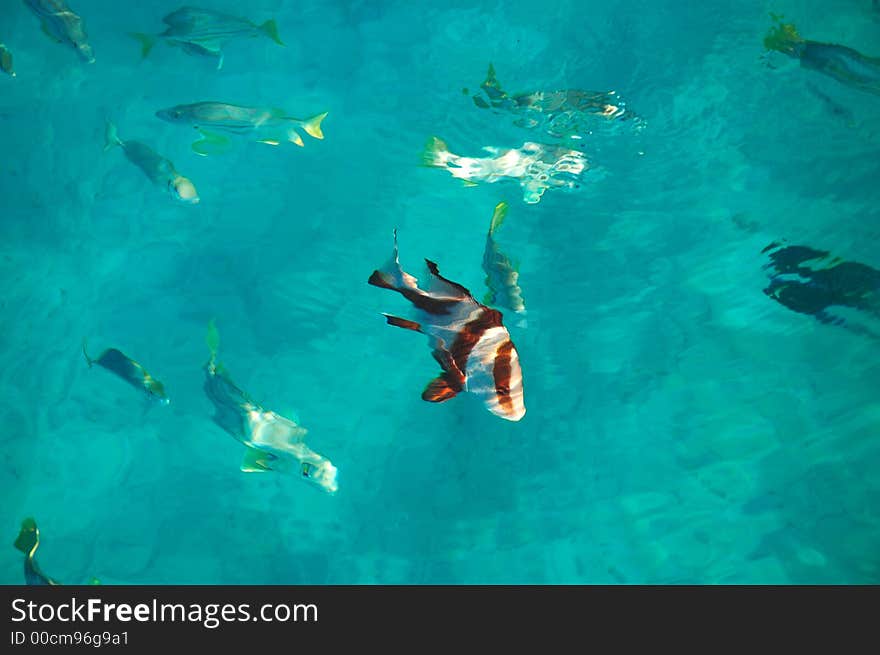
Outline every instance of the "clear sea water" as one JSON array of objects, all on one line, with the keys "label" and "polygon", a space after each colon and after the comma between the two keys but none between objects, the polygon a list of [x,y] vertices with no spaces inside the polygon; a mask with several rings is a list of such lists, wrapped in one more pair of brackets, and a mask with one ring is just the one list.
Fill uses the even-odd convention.
[{"label": "clear sea water", "polygon": [[[260,22],[275,17],[286,48],[259,38],[230,44],[223,67],[160,43],[145,60],[128,32],[155,32],[180,0],[123,3],[70,0],[86,23],[98,62],[89,66],[46,37],[23,2],[3,0],[0,38],[13,52],[18,77],[0,76],[0,227],[0,421],[2,425],[0,582],[22,583],[21,554],[11,547],[22,518],[34,515],[41,529],[40,566],[61,582],[149,583],[880,583],[880,417],[878,341],[786,310],[765,296],[762,247],[782,237],[880,268],[879,98],[855,91],[793,63],[762,58],[770,11],[785,14],[805,36],[880,56],[880,18],[868,0],[678,1],[317,2],[204,0],[203,4]],[[502,199],[511,205],[499,242],[519,264],[529,322],[506,321],[522,360],[528,413],[518,424],[499,420],[466,394],[441,405],[422,402],[420,392],[438,370],[422,336],[385,326],[380,312],[406,313],[405,300],[366,283],[390,253],[392,228],[398,227],[403,267],[418,275],[424,256],[438,262],[445,275],[483,296],[482,254],[491,210]],[[465,187],[443,171],[418,165],[425,140],[437,134],[461,155],[540,139],[505,116],[478,109],[462,89],[477,90],[490,61],[506,89],[615,89],[646,122],[637,138],[620,132],[583,144],[595,166],[575,192],[549,191],[538,204],[525,204],[516,183]],[[206,325],[215,317],[224,360],[235,381],[268,408],[300,418],[311,446],[339,466],[339,493],[329,496],[292,477],[240,473],[242,447],[210,421],[212,407],[202,390]],[[201,158],[190,150],[193,130],[156,119],[156,109],[203,100],[283,107],[297,117],[328,111],[323,140],[275,148],[238,138],[227,155]],[[101,152],[108,117],[124,139],[141,139],[169,158],[200,190],[199,206],[176,205],[116,150]],[[86,336],[92,351],[117,346],[163,381],[173,402],[147,408],[144,397],[102,369],[86,367],[79,347]]]}]

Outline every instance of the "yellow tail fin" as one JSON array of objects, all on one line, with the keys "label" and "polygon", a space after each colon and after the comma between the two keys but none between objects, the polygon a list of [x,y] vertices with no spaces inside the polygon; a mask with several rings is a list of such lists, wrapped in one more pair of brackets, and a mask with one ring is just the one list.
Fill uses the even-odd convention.
[{"label": "yellow tail fin", "polygon": [[29,517],[23,521],[20,532],[14,544],[15,548],[29,556],[33,554],[39,544],[39,531],[34,519]]},{"label": "yellow tail fin", "polygon": [[220,339],[218,330],[215,323],[215,319],[212,318],[209,322],[206,337],[206,342],[211,354],[211,363],[214,363],[219,349]]},{"label": "yellow tail fin", "polygon": [[443,140],[433,135],[428,141],[422,155],[422,163],[427,166],[437,166],[440,162],[438,156],[442,153],[448,153],[448,146]]},{"label": "yellow tail fin", "polygon": [[325,112],[304,120],[302,123],[302,127],[305,132],[314,138],[319,139],[323,139],[324,137],[321,127],[322,122],[329,112]]},{"label": "yellow tail fin", "polygon": [[129,33],[130,36],[140,42],[142,58],[146,58],[158,40],[156,36],[142,33]]},{"label": "yellow tail fin", "polygon": [[783,15],[770,14],[775,23],[770,29],[764,39],[763,43],[767,50],[776,50],[788,54],[792,54],[796,45],[805,41],[798,33],[794,23],[782,23]]},{"label": "yellow tail fin", "polygon": [[286,46],[281,40],[278,31],[277,25],[275,19],[270,19],[259,26],[259,29],[270,38],[281,46]]},{"label": "yellow tail fin", "polygon": [[494,231],[502,225],[506,217],[510,205],[503,201],[496,205],[490,225],[489,232],[490,236]]}]

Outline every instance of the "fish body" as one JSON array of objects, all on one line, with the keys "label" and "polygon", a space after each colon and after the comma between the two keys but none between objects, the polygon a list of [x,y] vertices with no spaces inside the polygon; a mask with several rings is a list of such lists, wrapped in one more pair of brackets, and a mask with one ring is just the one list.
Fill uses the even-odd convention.
[{"label": "fish body", "polygon": [[64,0],[25,0],[25,2],[41,21],[44,32],[55,40],[73,47],[83,61],[94,64],[95,58],[83,21],[78,15],[73,12]]},{"label": "fish body", "polygon": [[8,74],[12,77],[17,77],[13,67],[13,60],[12,53],[5,44],[0,43],[0,70]]},{"label": "fish body", "polygon": [[108,122],[106,127],[105,150],[118,146],[122,149],[126,157],[139,168],[156,185],[168,191],[175,199],[188,204],[196,204],[200,200],[195,187],[190,180],[177,172],[172,162],[154,151],[148,146],[140,142],[131,140],[122,141],[118,136],[116,127],[112,122]]},{"label": "fish body", "polygon": [[33,518],[28,518],[23,521],[19,535],[14,543],[14,547],[25,554],[24,565],[25,584],[34,586],[59,585],[60,583],[44,574],[39,567],[35,558],[35,554],[40,544],[39,530]]},{"label": "fish body", "polygon": [[855,89],[875,94],[880,94],[880,57],[868,57],[854,49],[843,45],[817,42],[801,37],[793,23],[782,23],[782,16],[771,15],[775,23],[770,29],[764,39],[764,45],[767,50],[776,50],[799,60],[801,67],[819,72]]},{"label": "fish body", "polygon": [[[316,139],[323,139],[321,124],[327,112],[305,119],[299,119],[287,116],[284,110],[277,108],[240,106],[214,101],[206,101],[191,104],[179,105],[157,111],[156,116],[171,123],[190,125],[205,132],[222,132],[238,135],[247,135],[259,142],[275,145],[285,142],[292,142],[300,146],[305,145],[297,130],[301,129],[307,134]],[[196,142],[193,149],[200,150],[196,147],[200,142]]]},{"label": "fish body", "polygon": [[508,210],[508,204],[503,202],[496,206],[487,235],[483,258],[483,269],[486,274],[485,282],[489,291],[484,302],[488,305],[499,306],[521,314],[526,310],[522,292],[518,284],[519,273],[508,257],[501,251],[494,238],[495,231],[501,226]]},{"label": "fish body", "polygon": [[590,166],[584,153],[559,146],[527,142],[520,148],[512,149],[485,147],[488,157],[468,157],[452,153],[445,142],[435,136],[428,141],[423,157],[423,163],[428,166],[446,169],[451,175],[469,184],[482,183],[494,183],[506,180],[516,180],[522,188],[524,201],[529,204],[536,204],[548,189],[573,189],[580,186],[582,175]]},{"label": "fish body", "polygon": [[503,323],[501,313],[477,302],[466,288],[441,276],[435,263],[427,259],[427,287],[422,289],[416,278],[402,270],[399,262],[396,230],[392,257],[383,267],[374,271],[368,280],[369,284],[398,292],[413,304],[417,313],[417,321],[385,314],[388,324],[427,335],[435,360],[441,365],[442,373],[429,383],[421,395],[428,402],[443,402],[463,391],[474,395],[494,414],[509,421],[519,421],[525,414],[522,373],[517,352]]},{"label": "fish body", "polygon": [[[212,349],[211,358],[205,368],[204,391],[215,407],[214,422],[247,448],[240,470],[247,472],[263,472],[274,471],[293,474],[331,494],[338,490],[337,469],[329,460],[310,449],[303,440],[308,431],[294,421],[262,407],[256,403],[234,383],[224,369],[216,362],[216,349]],[[208,335],[217,334],[212,322]]]},{"label": "fish body", "polygon": [[497,79],[494,67],[490,64],[486,79],[480,87],[485,96],[475,95],[472,100],[479,108],[499,110],[518,116],[516,124],[530,129],[540,125],[548,135],[561,138],[584,138],[602,123],[618,120],[624,121],[633,120],[636,125],[643,127],[642,119],[626,108],[625,104],[616,91],[592,91],[573,89],[546,91],[537,91],[509,94],[502,89]]},{"label": "fish body", "polygon": [[862,263],[844,261],[838,258],[829,258],[831,253],[806,246],[772,243],[764,249],[770,260],[764,267],[770,274],[770,284],[763,290],[766,295],[794,312],[812,315],[822,322],[842,324],[842,320],[831,317],[827,310],[833,306],[849,307],[880,317],[880,271]]},{"label": "fish body", "polygon": [[868,57],[853,49],[842,45],[822,43],[806,40],[801,43],[795,50],[800,61],[801,66],[824,74],[848,86],[862,91],[880,95],[880,57]]},{"label": "fish body", "polygon": [[223,49],[230,41],[247,38],[266,37],[283,46],[274,20],[270,20],[258,25],[247,19],[211,10],[192,7],[184,7],[164,16],[163,21],[167,26],[164,32],[158,35],[132,34],[142,42],[142,55],[147,56],[158,38],[170,44],[181,47],[187,54],[217,58],[219,69],[223,64]]},{"label": "fish body", "polygon": [[97,359],[91,358],[86,351],[86,346],[84,342],[83,347],[83,353],[89,366],[96,364],[112,372],[132,386],[147,393],[148,396],[157,400],[163,404],[168,404],[170,400],[165,393],[163,384],[154,378],[145,370],[143,366],[115,348],[106,349]]}]

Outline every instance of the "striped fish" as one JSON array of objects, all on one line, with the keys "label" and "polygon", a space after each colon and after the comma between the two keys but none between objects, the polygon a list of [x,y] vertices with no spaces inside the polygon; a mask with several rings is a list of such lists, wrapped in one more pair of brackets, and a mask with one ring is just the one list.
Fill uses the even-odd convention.
[{"label": "striped fish", "polygon": [[24,0],[30,9],[40,18],[43,31],[52,39],[71,46],[76,50],[82,60],[91,63],[95,62],[94,54],[91,46],[88,42],[88,37],[82,19],[69,8],[64,0]]},{"label": "striped fish", "polygon": [[502,224],[508,212],[508,206],[506,202],[502,202],[496,205],[486,240],[483,259],[483,269],[486,274],[485,282],[489,290],[484,300],[485,304],[503,307],[518,313],[525,313],[525,306],[522,291],[518,284],[518,272],[510,260],[500,249],[494,239],[494,233]]},{"label": "striped fish", "polygon": [[300,146],[304,145],[303,140],[297,130],[300,129],[315,139],[324,139],[321,124],[327,115],[327,111],[303,120],[288,116],[284,110],[279,108],[238,106],[214,101],[205,101],[184,105],[179,105],[157,111],[156,116],[169,122],[194,126],[201,131],[202,139],[193,143],[193,148],[197,153],[205,155],[222,151],[228,143],[226,137],[212,133],[218,131],[240,135],[250,135],[258,142],[276,146],[285,142],[291,142]]},{"label": "striped fish", "polygon": [[165,40],[168,44],[179,46],[188,54],[218,58],[218,69],[222,67],[224,46],[230,41],[237,39],[260,37],[268,37],[280,45],[284,45],[279,36],[276,22],[270,19],[259,25],[246,19],[211,10],[191,7],[183,7],[164,17],[163,22],[168,26],[165,31],[157,35],[134,33],[130,35],[140,41],[142,46],[142,54],[145,58],[159,39]]},{"label": "striped fish", "polygon": [[402,270],[399,261],[396,229],[392,257],[382,268],[374,271],[368,281],[371,285],[396,291],[412,303],[418,312],[418,321],[385,314],[388,324],[428,335],[435,359],[444,371],[428,384],[421,397],[428,402],[443,402],[463,391],[476,395],[493,414],[510,421],[518,421],[525,415],[522,375],[517,352],[503,323],[501,313],[477,302],[466,288],[441,276],[435,263],[427,259],[427,289],[420,288],[416,278]]},{"label": "striped fish", "polygon": [[244,472],[265,472],[274,471],[297,474],[300,478],[331,494],[338,490],[336,467],[327,459],[311,450],[303,440],[308,431],[292,420],[261,407],[233,382],[226,371],[217,361],[216,357],[219,344],[219,336],[213,321],[209,325],[207,340],[212,356],[205,367],[204,391],[215,407],[214,422],[247,448],[240,468]]}]

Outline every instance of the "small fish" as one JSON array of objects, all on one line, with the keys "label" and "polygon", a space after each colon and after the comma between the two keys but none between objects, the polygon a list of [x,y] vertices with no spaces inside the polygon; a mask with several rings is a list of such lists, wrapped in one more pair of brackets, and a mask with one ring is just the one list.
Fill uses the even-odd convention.
[{"label": "small fish", "polygon": [[154,378],[138,363],[117,349],[113,348],[107,349],[96,359],[91,359],[86,350],[86,343],[84,340],[82,350],[89,367],[96,364],[114,373],[135,388],[145,391],[149,397],[157,399],[161,404],[169,405],[170,401],[165,392],[163,384]]},{"label": "small fish", "polygon": [[838,324],[845,323],[842,319],[833,317],[827,310],[833,306],[849,307],[880,318],[880,271],[862,263],[845,261],[838,258],[830,258],[829,251],[820,251],[808,246],[791,245],[775,242],[767,246],[762,252],[767,253],[770,260],[763,268],[770,274],[770,284],[763,290],[767,296],[794,312],[812,315],[820,322]]},{"label": "small fish", "polygon": [[479,86],[486,97],[474,94],[473,101],[479,108],[500,110],[519,116],[516,125],[530,129],[540,125],[549,136],[585,139],[598,125],[612,121],[632,121],[640,130],[644,125],[644,121],[627,108],[623,101],[615,91],[589,91],[572,89],[568,90],[528,92],[509,94],[502,89],[497,79],[494,66],[490,63],[486,80]]},{"label": "small fish", "polygon": [[301,129],[307,134],[316,139],[324,139],[321,124],[328,112],[322,113],[306,119],[290,118],[283,109],[275,108],[238,106],[219,102],[207,101],[163,109],[156,112],[157,117],[169,122],[194,126],[201,131],[202,139],[194,143],[192,147],[197,153],[205,155],[220,152],[227,146],[229,140],[213,131],[252,136],[257,142],[276,146],[284,142],[291,142],[303,147],[303,141],[297,129]]},{"label": "small fish", "polygon": [[165,31],[157,35],[138,33],[130,34],[141,42],[143,58],[147,56],[159,38],[169,44],[181,47],[188,54],[218,58],[218,70],[222,67],[224,55],[222,50],[228,42],[237,39],[265,36],[283,46],[275,20],[270,20],[258,25],[246,19],[211,10],[191,7],[184,7],[165,16],[162,20],[168,26]]},{"label": "small fish", "polygon": [[59,585],[60,583],[45,575],[40,569],[35,558],[35,554],[40,544],[40,537],[39,530],[33,518],[26,518],[22,523],[20,532],[14,543],[14,547],[25,554],[24,565],[24,577],[27,585]]},{"label": "small fish", "polygon": [[392,257],[382,268],[374,271],[367,282],[374,286],[397,291],[415,306],[418,316],[418,321],[385,314],[388,324],[427,335],[435,359],[444,371],[428,384],[422,394],[423,399],[430,402],[443,402],[463,391],[476,395],[492,413],[506,420],[519,421],[525,414],[522,375],[518,354],[502,321],[502,313],[477,302],[466,288],[441,276],[435,263],[426,259],[428,284],[426,289],[419,288],[417,279],[402,270],[399,261],[396,229]]},{"label": "small fish", "polygon": [[13,68],[13,60],[12,53],[4,43],[0,43],[0,70],[8,74],[12,77],[16,77],[16,74]]},{"label": "small fish", "polygon": [[496,205],[487,235],[483,258],[483,269],[486,274],[485,282],[489,290],[483,302],[487,305],[499,306],[520,313],[525,313],[525,306],[522,291],[518,284],[518,272],[507,256],[500,249],[494,239],[494,233],[502,224],[508,212],[508,206],[506,202],[502,202]]},{"label": "small fish", "polygon": [[834,79],[847,86],[865,92],[880,95],[880,57],[869,57],[849,47],[837,44],[823,43],[802,38],[793,23],[782,23],[782,16],[771,15],[776,23],[770,30],[764,40],[766,50],[776,50],[799,60],[801,67],[816,71]]},{"label": "small fish", "polygon": [[70,9],[64,0],[25,0],[25,2],[40,19],[43,31],[52,39],[72,46],[77,52],[82,60],[94,64],[95,58],[82,19]]},{"label": "small fish", "polygon": [[108,121],[106,126],[105,139],[105,151],[117,146],[121,147],[127,158],[141,169],[154,184],[167,190],[175,199],[190,204],[196,204],[200,200],[195,187],[191,181],[177,172],[172,162],[156,153],[146,145],[136,141],[123,141],[118,137],[116,125]]},{"label": "small fish", "polygon": [[216,357],[219,345],[219,334],[213,321],[210,322],[206,340],[211,354],[209,362],[205,366],[204,391],[215,407],[214,422],[247,448],[240,469],[245,472],[264,472],[273,471],[296,474],[304,480],[331,494],[338,490],[337,469],[329,460],[311,450],[303,440],[308,431],[292,420],[261,407],[233,382]]},{"label": "small fish", "polygon": [[474,186],[476,182],[491,183],[512,179],[517,180],[523,190],[523,199],[527,204],[538,203],[546,190],[552,188],[566,188],[571,189],[579,187],[582,174],[589,169],[589,163],[584,153],[558,146],[527,142],[519,149],[507,149],[492,147],[483,148],[490,156],[481,158],[467,157],[452,153],[445,142],[435,136],[430,138],[423,155],[423,164],[432,167],[445,168],[452,176],[463,180],[467,186]]}]

